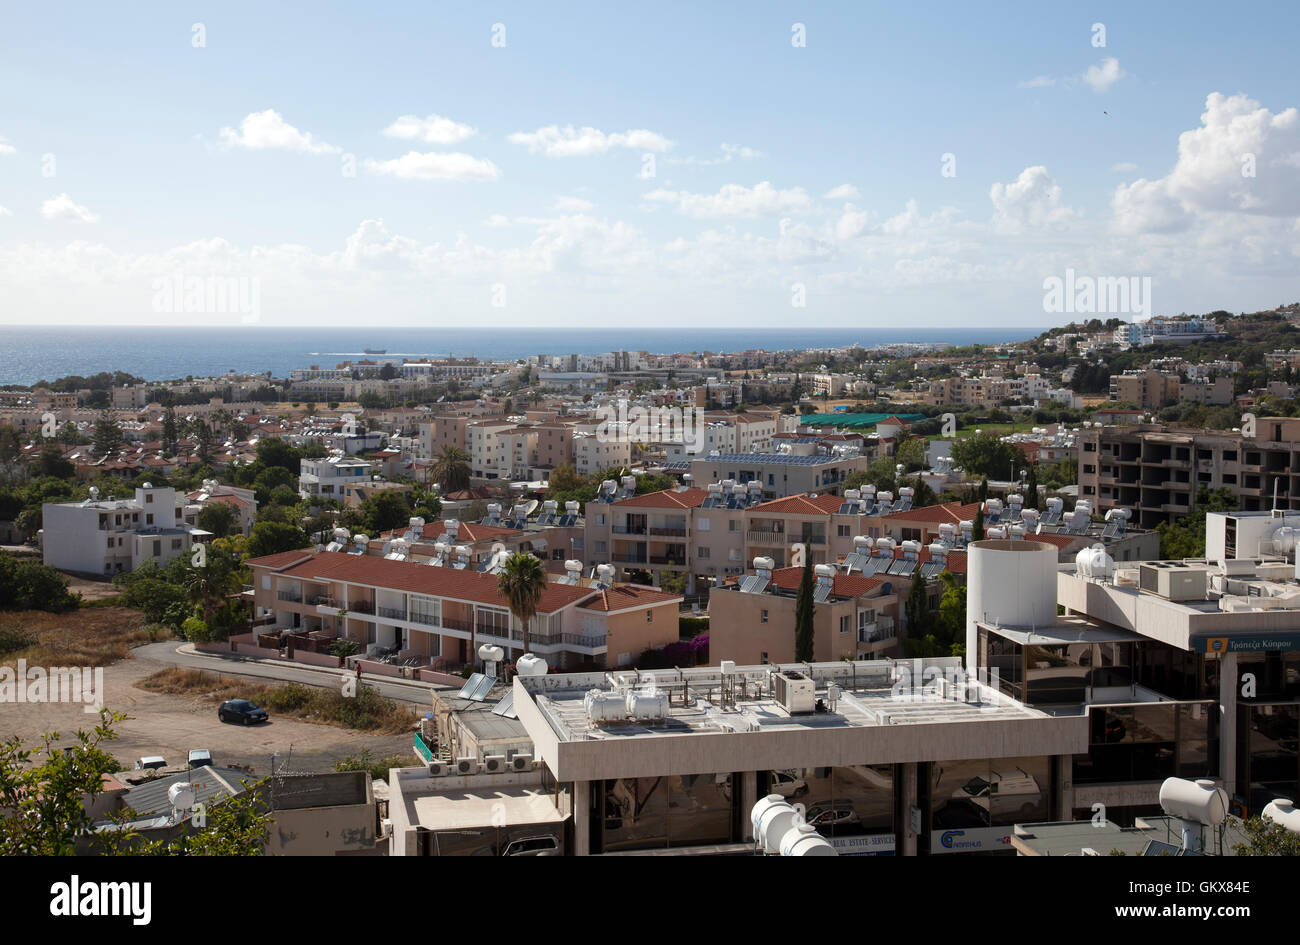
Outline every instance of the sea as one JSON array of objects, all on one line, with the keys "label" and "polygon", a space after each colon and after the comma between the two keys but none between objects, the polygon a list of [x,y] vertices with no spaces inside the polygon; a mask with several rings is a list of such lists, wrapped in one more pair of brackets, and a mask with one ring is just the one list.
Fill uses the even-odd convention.
[{"label": "sea", "polygon": [[659,353],[740,351],[761,348],[772,350],[908,343],[992,344],[1025,339],[1036,333],[1027,327],[882,328],[868,327],[785,329],[737,326],[712,329],[605,329],[411,328],[407,327],[315,328],[257,326],[207,327],[63,326],[0,326],[0,385],[28,385],[74,375],[88,376],[107,371],[120,371],[152,381],[220,375],[230,371],[283,377],[296,368],[335,366],[338,362],[367,357],[365,349],[384,350],[385,356],[474,357],[492,360],[518,359],[536,355],[596,354],[619,350]]}]

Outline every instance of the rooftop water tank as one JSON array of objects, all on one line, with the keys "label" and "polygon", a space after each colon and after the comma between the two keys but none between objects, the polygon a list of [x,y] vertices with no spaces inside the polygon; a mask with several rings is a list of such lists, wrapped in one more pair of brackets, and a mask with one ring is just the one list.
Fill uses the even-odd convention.
[{"label": "rooftop water tank", "polygon": [[516,672],[522,676],[538,676],[545,675],[548,671],[548,664],[544,658],[528,653],[521,656],[516,663]]}]

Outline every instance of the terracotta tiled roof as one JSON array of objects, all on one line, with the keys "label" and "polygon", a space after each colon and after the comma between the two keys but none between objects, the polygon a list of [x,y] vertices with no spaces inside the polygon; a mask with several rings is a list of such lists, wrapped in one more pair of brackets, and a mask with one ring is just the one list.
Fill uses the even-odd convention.
[{"label": "terracotta tiled roof", "polygon": [[635,496],[613,503],[613,505],[623,508],[632,507],[683,509],[699,507],[708,496],[708,490],[693,487],[682,491],[667,490]]},{"label": "terracotta tiled roof", "polygon": [[[506,538],[523,534],[520,530],[490,526],[461,521],[457,533],[456,544],[468,544]],[[426,523],[421,531],[420,541],[434,542],[446,532],[445,520]],[[383,533],[383,537],[399,537],[405,534],[407,528],[401,528]]]},{"label": "terracotta tiled roof", "polygon": [[[837,573],[833,580],[833,592],[836,596],[847,597],[856,597],[868,593],[886,583],[886,579],[850,574]],[[799,567],[776,568],[772,573],[772,584],[784,590],[797,591],[802,578],[803,568]]]},{"label": "terracotta tiled roof", "polygon": [[820,494],[813,496],[807,493],[775,499],[750,507],[749,511],[757,513],[825,515],[836,512],[845,501],[840,497],[830,494]]},{"label": "terracotta tiled roof", "polygon": [[[504,607],[508,605],[497,589],[498,578],[494,575],[406,561],[399,561],[368,555],[356,555],[337,552],[321,552],[310,555],[305,561],[279,570],[280,575],[310,580],[339,581]],[[552,613],[591,595],[591,588],[549,582],[542,594],[538,609],[539,613]],[[261,561],[255,560],[249,564],[258,565]]]},{"label": "terracotta tiled roof", "polygon": [[602,590],[588,600],[582,602],[579,607],[584,610],[608,612],[653,604],[658,604],[682,600],[681,595],[661,591],[648,586],[628,584],[615,586]]},{"label": "terracotta tiled roof", "polygon": [[957,524],[963,521],[974,521],[981,504],[976,502],[971,504],[946,503],[939,505],[918,507],[905,511],[882,516],[883,520],[890,522],[947,523]]}]

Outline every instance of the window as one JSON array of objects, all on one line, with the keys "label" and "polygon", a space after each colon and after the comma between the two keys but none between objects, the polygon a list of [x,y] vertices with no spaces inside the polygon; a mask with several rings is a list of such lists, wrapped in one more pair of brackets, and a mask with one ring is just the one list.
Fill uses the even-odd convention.
[{"label": "window", "polygon": [[146,516],[146,525],[152,525],[154,517],[152,513],[148,513]]},{"label": "window", "polygon": [[849,634],[852,630],[852,616],[847,614],[840,617],[840,634]]},{"label": "window", "polygon": [[153,502],[153,493],[146,493],[145,500],[148,505]]},{"label": "window", "polygon": [[768,623],[769,617],[769,611],[764,608],[761,612],[761,623],[765,624]]},{"label": "window", "polygon": [[736,532],[740,530],[740,524],[739,520],[733,519],[729,521],[729,532]]},{"label": "window", "polygon": [[710,549],[706,546],[701,546],[696,549],[696,555],[697,559],[709,559],[710,555]]},{"label": "window", "polygon": [[651,609],[646,611],[646,623],[653,623],[654,619],[654,613],[653,609]]},{"label": "window", "polygon": [[697,520],[697,529],[700,531],[710,531],[710,520],[707,518],[702,518]]},{"label": "window", "polygon": [[762,651],[760,655],[760,664],[765,665],[769,662],[768,655],[768,651]]},{"label": "window", "polygon": [[837,537],[843,538],[850,537],[851,529],[849,525],[837,525]]}]

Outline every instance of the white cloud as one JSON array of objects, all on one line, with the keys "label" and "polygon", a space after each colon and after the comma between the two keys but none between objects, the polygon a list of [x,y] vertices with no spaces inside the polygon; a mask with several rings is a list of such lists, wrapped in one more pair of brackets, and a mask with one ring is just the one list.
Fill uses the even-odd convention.
[{"label": "white cloud", "polygon": [[8,143],[4,137],[0,137],[0,156],[9,156],[15,154],[17,150],[15,147]]},{"label": "white cloud", "polygon": [[869,213],[858,209],[851,204],[846,204],[840,219],[836,221],[834,230],[836,238],[842,240],[850,239],[859,235],[866,229],[869,219]]},{"label": "white cloud", "polygon": [[1018,83],[1018,88],[1037,88],[1055,86],[1056,79],[1050,76],[1045,75],[1041,75],[1028,80],[1022,81]]},{"label": "white cloud", "polygon": [[582,213],[590,210],[595,206],[592,202],[576,197],[563,195],[556,198],[553,205],[553,209],[560,212],[567,213]]},{"label": "white cloud", "polygon": [[0,216],[12,216],[12,212],[7,208],[3,206],[0,206]]},{"label": "white cloud", "polygon": [[401,157],[383,161],[371,159],[365,160],[365,167],[372,173],[407,180],[495,180],[501,175],[499,169],[492,161],[457,152],[445,153],[412,151]]},{"label": "white cloud", "polygon": [[224,126],[220,131],[220,139],[226,147],[253,150],[285,150],[315,154],[341,153],[341,148],[315,139],[310,133],[304,132],[287,123],[279,113],[272,109],[250,114],[241,121],[238,131]]},{"label": "white cloud", "polygon": [[484,225],[490,228],[504,228],[510,226],[511,222],[509,218],[502,214],[492,214],[484,221]]},{"label": "white cloud", "polygon": [[669,158],[668,163],[678,165],[711,166],[731,163],[735,160],[753,160],[764,156],[763,152],[748,147],[732,145],[724,142],[720,148],[722,154],[713,158],[698,158],[693,156],[681,158]]},{"label": "white cloud", "polygon": [[654,203],[675,204],[679,213],[699,218],[741,217],[746,218],[782,213],[805,213],[812,209],[812,200],[800,186],[782,191],[763,181],[751,188],[735,184],[724,185],[716,194],[699,194],[661,189],[646,193],[645,199]]},{"label": "white cloud", "polygon": [[834,200],[851,200],[859,198],[860,194],[857,187],[849,183],[845,183],[831,189],[823,195],[823,199]]},{"label": "white cloud", "polygon": [[90,211],[87,207],[75,203],[68,194],[63,193],[42,202],[42,215],[48,220],[69,220],[87,223],[93,223],[98,222],[99,216]]},{"label": "white cloud", "polygon": [[586,156],[605,153],[614,148],[624,148],[644,151],[665,152],[673,146],[673,142],[656,133],[643,129],[607,134],[595,128],[587,127],[576,129],[571,125],[562,128],[556,124],[538,128],[536,132],[517,132],[508,136],[508,140],[515,144],[524,146],[532,153],[542,153],[549,157]]},{"label": "white cloud", "polygon": [[1082,79],[1094,92],[1101,93],[1107,91],[1122,78],[1126,76],[1117,59],[1110,56],[1097,65],[1090,66],[1083,75]]},{"label": "white cloud", "polygon": [[1044,166],[1027,167],[1011,184],[993,183],[990,192],[990,198],[995,208],[994,225],[1001,232],[1018,232],[1022,229],[1061,225],[1069,221],[1075,212],[1061,204],[1061,190]]},{"label": "white cloud", "polygon": [[1177,161],[1167,176],[1153,180],[1141,179],[1117,188],[1112,201],[1115,228],[1122,232],[1169,232],[1189,226],[1195,215],[1236,214],[1289,218],[1300,214],[1300,114],[1294,106],[1274,114],[1244,94],[1228,96],[1216,92],[1208,95],[1200,127],[1180,134]]},{"label": "white cloud", "polygon": [[410,140],[417,140],[440,145],[455,144],[465,140],[476,134],[476,129],[469,125],[457,122],[434,114],[423,118],[413,115],[403,115],[382,131],[386,136]]},{"label": "white cloud", "polygon": [[1138,165],[1131,162],[1119,162],[1112,165],[1110,169],[1112,172],[1119,173],[1132,173],[1138,169]]}]

